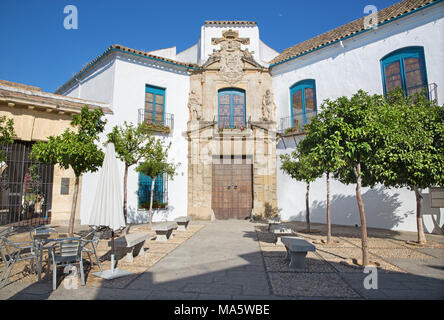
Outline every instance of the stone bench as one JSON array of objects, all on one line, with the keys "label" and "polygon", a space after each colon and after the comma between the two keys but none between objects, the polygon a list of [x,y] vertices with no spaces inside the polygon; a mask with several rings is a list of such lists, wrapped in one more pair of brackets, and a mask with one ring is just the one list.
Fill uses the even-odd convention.
[{"label": "stone bench", "polygon": [[186,231],[188,227],[188,225],[191,219],[187,216],[182,216],[175,219],[176,224],[177,222],[178,228],[177,230],[182,231]]},{"label": "stone bench", "polygon": [[152,230],[156,232],[156,241],[159,241],[164,242],[171,238],[173,238],[173,230],[177,229],[179,225],[175,222],[164,222],[166,223],[162,223],[155,225],[152,226]]},{"label": "stone bench", "polygon": [[285,225],[280,224],[278,225],[271,225],[271,230],[270,230],[276,237],[275,245],[281,245],[283,244],[281,240],[282,236],[289,236],[293,235],[293,232],[291,228]]},{"label": "stone bench", "polygon": [[[145,251],[143,248],[145,241],[151,235],[147,232],[142,233],[138,233],[128,234],[116,239],[115,240],[115,248],[117,248],[119,252],[119,257],[126,253],[126,258],[128,262],[132,263],[134,261],[134,257],[140,254],[145,255]],[[111,245],[111,240],[108,244]]]},{"label": "stone bench", "polygon": [[283,244],[285,245],[287,251],[286,260],[291,260],[289,265],[290,269],[297,270],[305,270],[305,258],[308,251],[316,251],[315,246],[302,238],[296,237],[288,237],[286,236],[281,239]]},{"label": "stone bench", "polygon": [[281,222],[279,218],[271,218],[273,219],[268,219],[268,231],[271,231],[272,226],[277,225],[279,225]]}]

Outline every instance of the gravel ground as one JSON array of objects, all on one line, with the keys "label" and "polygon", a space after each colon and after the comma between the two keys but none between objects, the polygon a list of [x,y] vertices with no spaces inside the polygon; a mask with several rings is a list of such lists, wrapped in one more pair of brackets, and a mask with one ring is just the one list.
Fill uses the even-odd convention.
[{"label": "gravel ground", "polygon": [[401,249],[398,248],[394,249],[370,249],[370,252],[382,258],[383,259],[391,259],[395,258],[399,259],[403,259],[426,260],[435,258],[431,256],[421,252],[404,248]]},{"label": "gravel ground", "polygon": [[[372,248],[391,249],[400,248],[400,249],[404,248],[404,247],[400,241],[393,241],[376,238],[368,238],[368,248]],[[350,243],[358,247],[361,247],[362,241],[360,238],[352,238],[342,237],[343,241],[349,242]]]},{"label": "gravel ground", "polygon": [[[404,241],[397,241],[399,242],[404,246],[408,248],[414,249],[431,248],[435,248],[444,249],[444,243],[442,243],[428,240],[427,243],[421,245],[417,244],[410,244]],[[391,241],[395,241],[397,240],[393,240]]]},{"label": "gravel ground", "polygon": [[274,294],[281,296],[289,296],[296,297],[300,296],[307,297],[325,297],[348,298],[360,298],[360,296],[344,282],[338,274],[334,273],[293,273],[269,272],[270,281]]},{"label": "gravel ground", "polygon": [[[336,272],[333,268],[317,254],[313,252],[308,252],[306,259],[306,266],[304,272],[308,272],[315,273]],[[302,272],[289,269],[289,262],[285,260],[285,254],[281,254],[272,256],[264,255],[265,266],[267,271],[272,272]]]},{"label": "gravel ground", "polygon": [[[318,254],[327,261],[339,272],[357,272],[362,273],[362,267],[354,267],[342,264],[341,262],[350,260],[351,259],[362,259],[362,250],[359,248],[324,248],[326,249],[316,251]],[[381,265],[377,269],[381,271],[392,272],[405,272],[397,267],[387,262],[375,255],[369,252],[369,260],[374,261]]]},{"label": "gravel ground", "polygon": [[355,247],[355,245],[338,237],[331,237],[332,241],[330,244],[324,243],[326,240],[326,236],[321,239],[311,240],[311,244],[312,242],[316,247],[320,249],[325,248],[351,248]]}]

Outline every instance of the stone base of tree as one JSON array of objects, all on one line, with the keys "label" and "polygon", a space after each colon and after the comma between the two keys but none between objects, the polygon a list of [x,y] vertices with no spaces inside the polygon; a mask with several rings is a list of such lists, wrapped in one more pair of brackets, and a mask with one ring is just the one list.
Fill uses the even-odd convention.
[{"label": "stone base of tree", "polygon": [[316,244],[321,244],[319,245],[326,244],[337,244],[341,242],[338,240],[330,240],[330,243],[327,243],[327,240],[323,240],[324,239],[320,240],[316,240],[311,243]]},{"label": "stone base of tree", "polygon": [[406,244],[411,245],[417,246],[420,247],[427,246],[427,242],[422,242],[422,243],[415,241],[405,241]]},{"label": "stone base of tree", "polygon": [[[362,259],[358,259],[352,258],[353,259],[349,259],[340,261],[341,264],[351,267],[359,268],[363,268],[364,266],[362,262]],[[373,261],[369,261],[368,265],[366,266],[380,267],[381,264],[379,262]]]},{"label": "stone base of tree", "polygon": [[315,229],[311,229],[309,230],[305,229],[298,232],[307,233],[312,233],[317,234],[315,233],[319,233],[322,231]]}]

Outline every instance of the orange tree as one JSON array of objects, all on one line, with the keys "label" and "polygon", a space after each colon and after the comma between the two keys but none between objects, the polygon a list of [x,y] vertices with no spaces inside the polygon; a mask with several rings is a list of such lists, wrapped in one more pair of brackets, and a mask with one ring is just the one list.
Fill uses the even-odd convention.
[{"label": "orange tree", "polygon": [[367,183],[367,178],[370,174],[369,165],[376,150],[380,147],[378,144],[383,138],[378,136],[381,132],[374,129],[376,116],[379,111],[384,108],[386,103],[383,97],[379,95],[372,95],[360,90],[350,98],[344,96],[340,97],[335,100],[326,100],[323,105],[333,114],[325,123],[325,127],[328,132],[334,133],[337,146],[335,147],[337,152],[334,156],[341,165],[334,173],[335,178],[346,184],[356,184],[356,197],[359,210],[361,225],[362,259],[362,265],[369,265],[368,254],[367,229],[365,210],[362,198],[361,191],[362,185]]},{"label": "orange tree", "polygon": [[61,168],[66,169],[72,168],[75,175],[75,185],[69,223],[69,234],[72,235],[74,231],[75,214],[79,188],[79,178],[84,173],[97,171],[103,162],[104,154],[97,144],[99,140],[99,134],[103,132],[106,120],[102,120],[103,112],[101,109],[90,110],[86,104],[81,110],[80,114],[73,115],[71,125],[76,130],[74,131],[68,128],[59,136],[49,136],[47,142],[38,142],[32,146],[31,156],[38,161],[50,164],[58,164]]},{"label": "orange tree", "polygon": [[369,173],[366,183],[373,185],[379,182],[388,187],[406,187],[414,192],[416,200],[417,240],[419,244],[426,243],[423,227],[421,203],[422,199],[421,189],[427,188],[436,185],[444,186],[444,109],[434,101],[430,101],[424,92],[418,93],[412,97],[406,97],[401,89],[391,91],[387,98],[386,108],[380,109],[376,115],[375,128],[378,132],[374,139],[379,139],[379,147],[374,154],[369,165]]},{"label": "orange tree", "polygon": [[168,159],[168,153],[172,143],[166,145],[163,139],[153,139],[149,145],[148,148],[143,157],[143,161],[141,163],[135,170],[147,176],[149,176],[152,180],[150,194],[149,217],[148,221],[151,226],[152,222],[152,215],[153,199],[155,184],[156,179],[161,175],[164,174],[171,178],[175,175],[176,169],[179,164],[174,163]]},{"label": "orange tree", "polygon": [[306,208],[306,214],[307,232],[310,232],[310,216],[309,199],[310,183],[314,181],[323,174],[322,173],[315,164],[312,157],[308,155],[304,155],[296,150],[290,154],[286,154],[280,155],[281,161],[281,170],[289,175],[294,179],[300,181],[304,181],[306,184],[306,194],[305,198]]},{"label": "orange tree", "polygon": [[107,135],[108,141],[114,143],[117,156],[125,165],[124,178],[124,196],[123,205],[125,221],[127,223],[127,180],[129,167],[130,167],[138,163],[145,155],[149,151],[150,147],[154,142],[154,137],[152,136],[148,126],[144,123],[139,124],[137,127],[131,124],[124,122],[123,126],[115,126],[111,132]]},{"label": "orange tree", "polygon": [[340,144],[341,137],[338,131],[335,131],[333,124],[335,120],[335,117],[332,109],[324,107],[324,103],[321,107],[321,112],[317,114],[305,128],[307,132],[306,136],[298,145],[298,149],[300,153],[309,156],[312,160],[312,166],[315,167],[318,172],[326,175],[327,196],[326,203],[327,240],[327,244],[331,242],[331,225],[330,202],[330,175],[335,173],[344,163],[344,161],[340,156],[343,148]]}]

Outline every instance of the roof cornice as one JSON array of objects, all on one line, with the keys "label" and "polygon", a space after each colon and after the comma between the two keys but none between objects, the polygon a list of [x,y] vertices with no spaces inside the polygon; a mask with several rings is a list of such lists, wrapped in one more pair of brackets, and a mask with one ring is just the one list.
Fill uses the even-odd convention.
[{"label": "roof cornice", "polygon": [[55,91],[56,94],[60,94],[60,92],[71,87],[73,82],[75,81],[84,74],[90,70],[95,66],[102,61],[113,52],[115,52],[133,55],[153,61],[173,65],[180,68],[185,68],[187,72],[189,70],[194,70],[198,69],[198,66],[193,64],[188,63],[184,63],[169,59],[153,55],[149,53],[142,51],[133,49],[123,46],[115,44],[111,46],[103,53],[91,62],[75,75],[72,77],[64,84]]}]

